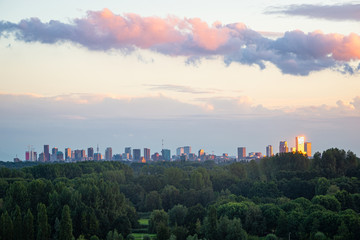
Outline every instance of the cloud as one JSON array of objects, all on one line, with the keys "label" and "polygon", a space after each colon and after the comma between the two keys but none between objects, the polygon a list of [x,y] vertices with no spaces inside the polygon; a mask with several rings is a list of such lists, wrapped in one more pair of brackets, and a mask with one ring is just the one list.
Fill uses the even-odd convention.
[{"label": "cloud", "polygon": [[128,53],[135,49],[146,49],[173,57],[184,56],[188,58],[187,64],[199,65],[202,58],[213,58],[222,57],[227,66],[234,62],[247,65],[258,65],[261,69],[265,69],[268,63],[275,64],[284,74],[307,75],[311,72],[327,69],[332,69],[349,74],[356,74],[359,70],[357,66],[353,67],[349,63],[360,60],[360,36],[354,33],[348,35],[334,34],[325,34],[319,31],[307,33],[298,30],[287,32],[278,38],[268,37],[262,32],[257,32],[248,28],[242,23],[224,24],[217,22],[210,25],[198,18],[186,18],[182,19],[171,16],[166,18],[152,17],[144,17],[134,14],[117,15],[107,9],[100,11],[89,11],[86,17],[74,19],[68,24],[53,20],[48,22],[43,22],[36,18],[22,20],[17,24],[9,22],[0,21],[0,36],[7,37],[12,34],[17,40],[27,42],[38,42],[46,44],[52,44],[66,42],[71,42],[94,51],[102,51],[117,50]]},{"label": "cloud", "polygon": [[183,93],[200,94],[204,94],[213,93],[219,90],[211,89],[203,89],[205,90],[200,89],[196,89],[192,87],[188,86],[177,85],[171,84],[147,84],[144,86],[147,86],[153,90],[163,90],[179,92]]},{"label": "cloud", "polygon": [[265,13],[272,14],[282,14],[299,16],[303,16],[311,18],[317,18],[330,20],[337,21],[341,20],[360,21],[360,4],[356,4],[346,3],[347,4],[331,5],[315,5],[311,4],[291,5],[280,8],[273,8]]}]

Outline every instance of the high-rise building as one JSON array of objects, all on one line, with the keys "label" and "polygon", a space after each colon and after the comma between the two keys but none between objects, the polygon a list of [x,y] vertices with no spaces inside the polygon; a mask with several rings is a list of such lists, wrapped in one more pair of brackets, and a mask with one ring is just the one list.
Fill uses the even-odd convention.
[{"label": "high-rise building", "polygon": [[295,143],[295,147],[297,152],[303,153],[305,152],[304,145],[305,141],[305,137],[303,136],[297,136],[295,139],[296,145]]},{"label": "high-rise building", "polygon": [[46,161],[50,161],[50,158],[49,145],[44,145],[44,159],[45,163]]},{"label": "high-rise building", "polygon": [[280,141],[279,149],[279,153],[285,153],[289,152],[289,148],[287,142],[288,141]]},{"label": "high-rise building", "polygon": [[141,149],[133,149],[133,160],[136,161],[140,161],[141,153]]},{"label": "high-rise building", "polygon": [[63,161],[64,159],[64,154],[60,151],[58,151],[56,155],[56,160],[59,161]]},{"label": "high-rise building", "polygon": [[245,159],[246,157],[246,147],[238,147],[238,160]]},{"label": "high-rise building", "polygon": [[71,148],[65,148],[65,160],[71,160],[72,156],[71,155]]},{"label": "high-rise building", "polygon": [[191,152],[191,146],[184,146],[184,155],[185,153],[188,157]]},{"label": "high-rise building", "polygon": [[102,158],[102,157],[101,153],[94,153],[94,160],[96,160],[100,161]]},{"label": "high-rise building", "polygon": [[273,149],[272,145],[268,145],[266,148],[266,156],[269,157],[273,156]]},{"label": "high-rise building", "polygon": [[148,148],[144,148],[144,157],[146,161],[150,161],[151,160],[150,149]]},{"label": "high-rise building", "polygon": [[168,149],[162,149],[162,156],[163,160],[168,161],[172,160],[171,159],[171,151]]},{"label": "high-rise building", "polygon": [[176,150],[176,155],[178,156],[182,156],[180,155],[184,154],[184,147],[178,147]]},{"label": "high-rise building", "polygon": [[94,151],[93,147],[89,147],[87,150],[87,154],[89,159],[94,159]]},{"label": "high-rise building", "polygon": [[125,147],[125,154],[129,154],[128,159],[132,159],[131,147]]},{"label": "high-rise building", "polygon": [[58,149],[59,148],[55,147],[53,148],[52,149],[52,153],[53,155],[57,155]]},{"label": "high-rise building", "polygon": [[105,160],[110,161],[112,160],[112,149],[113,148],[110,147],[106,148],[105,153]]},{"label": "high-rise building", "polygon": [[305,146],[304,149],[308,157],[311,157],[312,155],[312,153],[311,142],[305,142]]},{"label": "high-rise building", "polygon": [[31,149],[30,151],[26,151],[25,156],[25,160],[28,161],[37,161],[37,152],[35,152]]}]

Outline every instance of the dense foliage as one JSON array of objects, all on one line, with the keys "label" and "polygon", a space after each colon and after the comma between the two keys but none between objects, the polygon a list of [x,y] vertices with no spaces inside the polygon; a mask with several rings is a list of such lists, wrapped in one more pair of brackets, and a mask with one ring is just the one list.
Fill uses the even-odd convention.
[{"label": "dense foliage", "polygon": [[148,226],[144,231],[149,234],[156,234],[157,239],[193,240],[198,239],[278,239],[356,239],[360,234],[360,167],[359,160],[354,153],[334,148],[315,154],[311,160],[299,153],[288,153],[245,163],[240,162],[218,165],[213,162],[196,163],[192,162],[165,162],[146,164],[137,163],[127,164],[119,162],[85,162],[62,164],[39,164],[35,166],[15,165],[0,168],[0,240],[22,239],[34,240],[39,239],[132,239],[132,230],[141,228],[139,221],[139,214],[148,213]]}]

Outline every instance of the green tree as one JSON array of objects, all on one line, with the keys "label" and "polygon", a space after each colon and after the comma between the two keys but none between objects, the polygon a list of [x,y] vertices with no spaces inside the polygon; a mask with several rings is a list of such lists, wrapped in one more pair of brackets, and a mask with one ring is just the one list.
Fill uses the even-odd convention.
[{"label": "green tree", "polygon": [[155,210],[151,213],[149,221],[149,232],[152,233],[156,233],[157,231],[158,225],[162,223],[165,226],[167,226],[168,222],[168,214],[163,210]]},{"label": "green tree", "polygon": [[169,227],[165,224],[162,222],[161,222],[157,225],[156,232],[157,236],[157,240],[168,240],[170,236],[170,234]]},{"label": "green tree", "polygon": [[22,233],[23,229],[23,221],[20,208],[17,204],[15,210],[13,213],[13,217],[14,235],[14,239],[23,239]]},{"label": "green tree", "polygon": [[63,206],[61,221],[60,220],[60,225],[59,240],[70,240],[74,239],[73,233],[72,220],[70,214],[70,209],[68,205]]},{"label": "green tree", "polygon": [[208,211],[208,214],[206,219],[205,226],[206,237],[211,240],[217,240],[217,233],[218,225],[217,212],[215,207],[213,206],[211,206]]},{"label": "green tree", "polygon": [[13,238],[13,223],[10,216],[9,215],[7,211],[1,215],[1,221],[0,225],[1,229],[1,239],[6,240],[12,240]]},{"label": "green tree", "polygon": [[34,240],[34,219],[33,215],[30,210],[29,208],[27,211],[27,212],[24,217],[23,224],[23,239],[26,240]]},{"label": "green tree", "polygon": [[37,207],[37,213],[38,211],[37,220],[37,240],[48,240],[50,236],[50,226],[48,222],[48,218],[47,214],[46,207],[43,203],[39,203]]},{"label": "green tree", "polygon": [[265,238],[265,240],[277,240],[278,239],[276,235],[274,234],[267,234]]},{"label": "green tree", "polygon": [[145,208],[147,211],[151,211],[156,209],[160,209],[162,208],[162,204],[160,194],[156,191],[152,191],[146,195],[145,204]]},{"label": "green tree", "polygon": [[170,226],[175,226],[175,225],[179,226],[183,226],[185,223],[185,218],[187,214],[187,209],[185,206],[179,205],[175,205],[169,212],[169,220]]}]

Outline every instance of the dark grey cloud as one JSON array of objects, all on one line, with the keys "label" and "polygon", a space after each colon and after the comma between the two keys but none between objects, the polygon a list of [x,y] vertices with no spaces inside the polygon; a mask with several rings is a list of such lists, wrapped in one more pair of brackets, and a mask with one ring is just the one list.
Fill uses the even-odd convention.
[{"label": "dark grey cloud", "polygon": [[17,24],[1,21],[0,26],[0,35],[5,37],[12,34],[19,41],[52,44],[66,42],[70,42],[94,51],[103,51],[116,50],[127,53],[131,52],[134,48],[146,49],[170,56],[184,56],[188,59],[185,63],[196,66],[201,63],[201,59],[222,57],[227,65],[234,63],[249,65],[256,65],[265,70],[267,63],[275,64],[284,74],[301,75],[307,75],[312,72],[328,69],[333,69],[348,74],[354,74],[359,71],[358,67],[351,66],[349,62],[360,59],[360,52],[355,49],[360,49],[360,36],[354,33],[347,36],[336,34],[326,34],[319,32],[305,33],[299,30],[287,32],[282,36],[274,39],[266,37],[260,33],[250,29],[241,23],[237,23],[224,25],[220,24],[209,25],[199,19],[189,19],[146,17],[142,17],[135,14],[116,15],[107,9],[102,11],[91,12],[84,18],[75,19],[70,23],[64,23],[53,20],[45,23],[36,18],[22,20]]},{"label": "dark grey cloud", "polygon": [[291,5],[278,8],[273,8],[265,12],[271,14],[282,14],[298,16],[302,16],[312,18],[324,19],[336,21],[360,21],[360,4],[344,3],[345,4],[331,5],[315,5],[311,4]]}]

